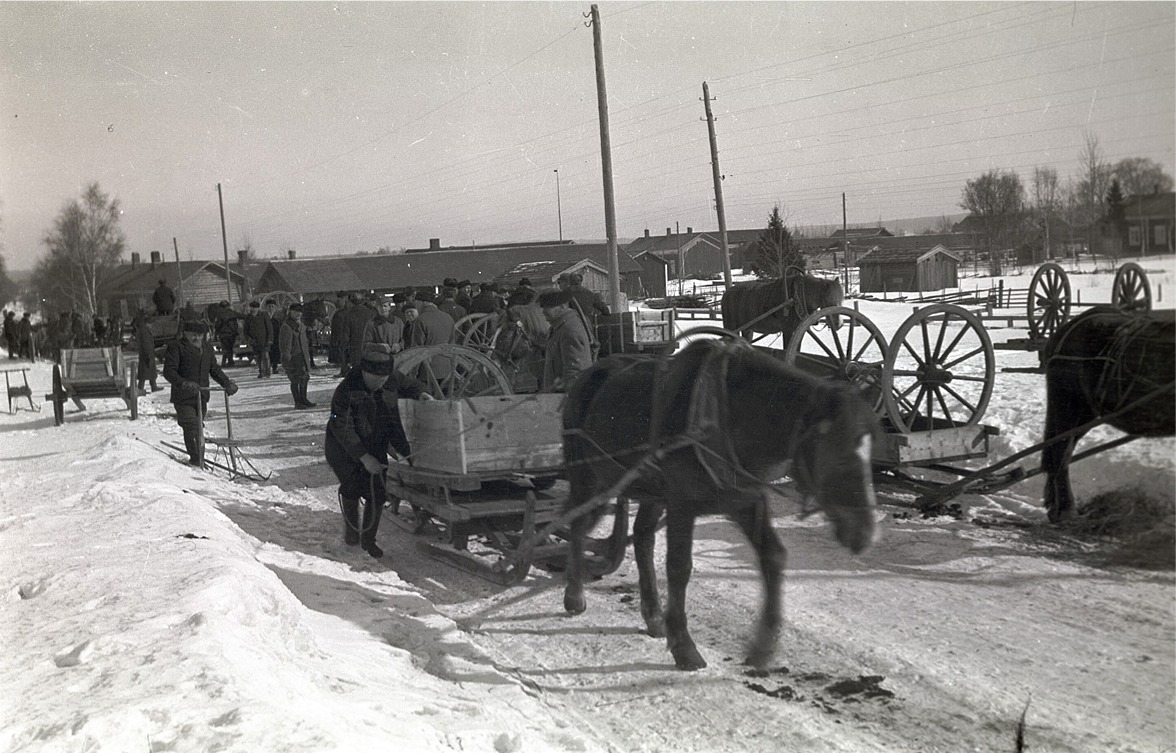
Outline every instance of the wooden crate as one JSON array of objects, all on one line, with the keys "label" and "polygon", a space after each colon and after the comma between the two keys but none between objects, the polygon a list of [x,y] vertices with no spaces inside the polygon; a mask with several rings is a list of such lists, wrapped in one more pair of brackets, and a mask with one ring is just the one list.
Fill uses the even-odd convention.
[{"label": "wooden crate", "polygon": [[563,398],[561,394],[540,393],[523,395],[491,396],[431,401],[399,400],[399,410],[413,454],[414,465],[419,468],[459,474],[501,472],[533,473],[557,468],[563,465],[561,409]]},{"label": "wooden crate", "polygon": [[597,334],[603,353],[631,353],[649,350],[659,350],[674,338],[674,309],[646,310],[629,311],[598,317]]},{"label": "wooden crate", "polygon": [[873,462],[888,466],[913,466],[987,457],[989,449],[989,438],[1000,433],[995,427],[979,424],[968,427],[956,427],[914,432],[907,434],[885,432],[880,440],[873,445]]}]

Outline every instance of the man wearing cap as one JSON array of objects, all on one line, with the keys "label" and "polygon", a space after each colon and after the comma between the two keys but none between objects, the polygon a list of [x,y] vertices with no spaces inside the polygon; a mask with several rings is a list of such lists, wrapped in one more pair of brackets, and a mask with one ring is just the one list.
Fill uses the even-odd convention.
[{"label": "man wearing cap", "polygon": [[271,369],[271,373],[276,373],[280,366],[281,360],[281,351],[279,341],[280,330],[285,318],[278,313],[277,302],[271,298],[265,305],[266,313],[270,318],[272,335],[269,348],[269,361]]},{"label": "man wearing cap", "polygon": [[228,300],[222,300],[219,305],[219,309],[215,316],[216,336],[221,345],[222,352],[221,357],[221,367],[232,366],[234,362],[235,346],[239,332],[238,315],[231,307]]},{"label": "man wearing cap", "polygon": [[580,372],[592,364],[592,351],[586,327],[580,315],[568,306],[572,299],[569,291],[559,291],[547,291],[539,295],[538,303],[551,327],[547,340],[544,366],[543,389],[547,392],[565,392]]},{"label": "man wearing cap", "polygon": [[454,298],[457,304],[469,312],[472,300],[471,295],[471,280],[459,280],[455,286],[457,289],[457,296]]},{"label": "man wearing cap", "polygon": [[132,321],[133,328],[138,356],[137,389],[140,393],[144,392],[144,383],[149,381],[152,392],[158,391],[157,380],[157,364],[155,350],[155,341],[153,333],[148,325],[146,314],[143,309],[139,309]]},{"label": "man wearing cap", "polygon": [[348,308],[343,323],[345,330],[343,343],[346,368],[353,369],[358,365],[362,355],[362,346],[364,330],[368,322],[375,317],[375,311],[373,307],[368,305],[365,295],[360,293],[352,293],[350,297],[351,304]]},{"label": "man wearing cap", "polygon": [[261,312],[260,302],[255,300],[249,304],[249,310],[245,320],[245,334],[251,346],[258,368],[258,379],[270,378],[272,372],[270,361],[270,345],[274,336],[272,320],[268,314]]},{"label": "man wearing cap", "polygon": [[457,294],[457,288],[452,286],[445,286],[442,290],[442,301],[437,304],[438,309],[449,315],[455,323],[463,318],[467,315],[465,308],[458,304],[456,300]]},{"label": "man wearing cap", "polygon": [[417,292],[417,319],[408,342],[409,347],[443,344],[452,342],[454,333],[455,323],[451,316],[440,310],[434,301],[434,294],[432,290],[425,289]]},{"label": "man wearing cap", "polygon": [[328,362],[339,366],[340,370],[335,378],[340,378],[346,375],[347,368],[344,351],[346,313],[349,302],[345,291],[339,291],[336,295],[336,308],[330,319],[331,336],[330,337]]},{"label": "man wearing cap", "polygon": [[153,293],[152,298],[157,314],[162,315],[169,315],[175,310],[176,298],[174,293],[167,283],[165,279],[159,279],[157,287]]},{"label": "man wearing cap", "polygon": [[583,288],[583,276],[579,273],[570,273],[569,278],[569,284],[565,291],[570,293],[574,302],[573,306],[578,307],[588,325],[594,329],[600,315],[608,315],[610,312],[599,293]]},{"label": "man wearing cap", "polygon": [[223,387],[227,395],[231,396],[237,392],[237,385],[227,377],[216,362],[212,348],[207,339],[207,329],[202,323],[189,321],[182,325],[182,336],[169,343],[165,352],[163,374],[171,386],[171,402],[175,407],[177,421],[183,432],[185,448],[190,457],[189,464],[202,468],[204,455],[203,424],[210,395],[210,377]]},{"label": "man wearing cap", "polygon": [[517,305],[527,305],[535,299],[536,293],[528,278],[521,278],[516,287],[511,293],[507,300],[506,306],[508,309]]},{"label": "man wearing cap", "polygon": [[498,298],[494,291],[494,285],[488,282],[479,284],[480,291],[478,295],[473,298],[470,305],[465,307],[470,314],[484,314],[497,313],[500,308],[498,304]]},{"label": "man wearing cap", "polygon": [[[344,521],[344,542],[351,547],[358,544],[373,558],[382,558],[383,550],[375,543],[386,494],[384,471],[387,465],[389,447],[400,456],[409,458],[411,450],[400,419],[397,399],[431,399],[420,382],[394,372],[392,355],[387,345],[377,344],[365,352],[359,363],[336,388],[331,401],[331,413],[326,426],[325,458],[338,479],[340,506]],[[362,525],[359,514],[359,498],[365,499]]]},{"label": "man wearing cap", "polygon": [[392,303],[390,299],[381,299],[377,304],[378,314],[365,325],[362,343],[362,349],[365,354],[375,345],[388,345],[392,354],[400,352],[404,347],[404,321],[392,315]]},{"label": "man wearing cap", "polygon": [[287,310],[287,316],[281,327],[278,340],[281,353],[281,364],[290,382],[290,387],[296,409],[308,409],[316,406],[307,398],[307,389],[309,381],[310,348],[305,325],[302,320],[303,307],[301,303],[292,303]]}]

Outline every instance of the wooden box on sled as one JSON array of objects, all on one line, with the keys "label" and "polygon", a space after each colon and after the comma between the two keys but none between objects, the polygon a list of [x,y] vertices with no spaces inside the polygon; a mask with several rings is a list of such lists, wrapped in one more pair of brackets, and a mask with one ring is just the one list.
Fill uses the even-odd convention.
[{"label": "wooden box on sled", "polygon": [[561,410],[564,396],[560,394],[538,393],[532,394],[476,397],[453,400],[420,401],[400,399],[399,408],[416,468],[459,474],[514,472],[529,474],[561,467],[563,463]]}]

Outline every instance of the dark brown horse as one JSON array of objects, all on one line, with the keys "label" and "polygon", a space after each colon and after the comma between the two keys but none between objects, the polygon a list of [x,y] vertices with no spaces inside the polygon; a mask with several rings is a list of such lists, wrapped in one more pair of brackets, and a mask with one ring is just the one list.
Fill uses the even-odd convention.
[{"label": "dark brown horse", "polygon": [[[664,636],[678,668],[692,670],[707,666],[687,631],[686,592],[691,573],[694,520],[698,515],[723,514],[736,523],[754,546],[764,583],[765,601],[749,650],[749,663],[763,668],[773,656],[781,620],[781,590],[786,554],[771,523],[769,483],[787,473],[807,500],[813,495],[833,525],[836,540],[856,554],[874,541],[876,521],[870,459],[872,438],[877,427],[874,414],[852,388],[808,376],[756,351],[743,341],[703,340],[692,343],[672,359],[621,355],[608,357],[581,374],[567,395],[564,409],[565,455],[570,491],[567,509],[574,509],[632,477],[622,494],[640,501],[632,538],[640,578],[641,610],[649,636]],[[564,609],[575,615],[585,610],[583,537],[596,521],[582,514],[573,520]],[[663,618],[653,562],[654,535],[663,512],[667,520],[667,601]]]},{"label": "dark brown horse", "polygon": [[[799,268],[791,267],[782,278],[742,282],[732,285],[722,297],[721,308],[724,329],[739,333],[746,339],[751,339],[752,333],[782,333],[784,343],[788,342],[797,327],[806,316],[821,308],[843,305],[843,290],[838,280],[827,280],[803,273]],[[839,323],[834,316],[829,324],[835,328]]]},{"label": "dark brown horse", "polygon": [[1070,437],[1049,443],[1042,451],[1042,467],[1046,474],[1045,503],[1051,522],[1073,517],[1075,508],[1068,467],[1075,445],[1090,427],[1081,427],[1105,416],[1109,425],[1132,436],[1170,436],[1176,433],[1176,404],[1173,387],[1176,358],[1176,311],[1128,312],[1099,306],[1060,326],[1041,355],[1046,374],[1047,402],[1044,443],[1072,431]]}]

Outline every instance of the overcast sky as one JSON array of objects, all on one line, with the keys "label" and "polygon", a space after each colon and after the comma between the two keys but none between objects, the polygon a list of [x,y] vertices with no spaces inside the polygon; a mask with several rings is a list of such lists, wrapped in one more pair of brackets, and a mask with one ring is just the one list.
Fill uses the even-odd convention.
[{"label": "overcast sky", "polygon": [[[173,254],[174,237],[183,259],[223,257],[216,185],[222,184],[229,253],[249,242],[262,258],[293,249],[306,256],[406,247],[552,239],[563,237],[596,241],[606,237],[592,31],[584,23],[589,3],[1,3],[0,12],[0,228],[9,269],[31,268],[61,207],[94,181],[120,202],[128,252]],[[1028,185],[1034,166],[1054,166],[1064,179],[1077,175],[1086,133],[1096,135],[1108,161],[1147,156],[1176,174],[1176,5],[1169,3],[882,3],[731,3],[605,2],[601,11],[619,236],[625,238],[672,228],[717,229],[701,88],[710,82],[729,229],[762,227],[776,202],[794,226],[841,222],[841,193],[846,192],[849,223],[957,213],[962,184],[992,168],[1017,170]]]}]

